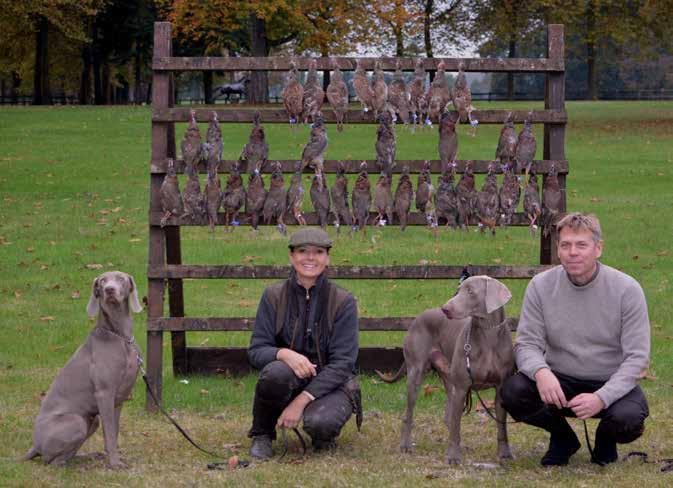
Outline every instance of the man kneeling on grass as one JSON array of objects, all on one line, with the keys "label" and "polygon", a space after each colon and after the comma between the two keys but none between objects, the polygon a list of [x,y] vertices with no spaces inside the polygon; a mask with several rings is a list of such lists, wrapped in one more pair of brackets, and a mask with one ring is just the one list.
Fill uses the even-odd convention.
[{"label": "man kneeling on grass", "polygon": [[549,448],[541,460],[543,466],[565,466],[580,446],[579,440],[565,418],[569,416],[581,419],[601,418],[596,433],[592,462],[602,465],[618,460],[616,443],[629,443],[641,436],[644,430],[644,420],[649,415],[646,399],[637,381],[648,365],[650,348],[650,327],[646,302],[641,286],[631,277],[598,261],[603,249],[600,225],[596,216],[570,213],[555,225],[559,234],[558,253],[561,265],[539,274],[532,279],[525,293],[515,344],[515,355],[519,373],[509,378],[503,386],[502,396],[503,406],[514,419],[545,429],[551,434]]},{"label": "man kneeling on grass", "polygon": [[252,426],[248,435],[253,438],[250,455],[258,459],[268,459],[273,455],[272,441],[276,436],[276,427],[283,429],[295,429],[303,417],[303,429],[310,435],[314,450],[332,449],[343,426],[355,410],[358,427],[361,421],[360,393],[355,374],[355,367],[358,354],[358,323],[356,302],[352,294],[328,280],[325,271],[329,263],[329,251],[333,243],[327,233],[319,229],[307,228],[295,232],[289,239],[289,257],[292,268],[289,279],[266,287],[258,308],[248,354],[251,365],[261,370],[254,397]]}]

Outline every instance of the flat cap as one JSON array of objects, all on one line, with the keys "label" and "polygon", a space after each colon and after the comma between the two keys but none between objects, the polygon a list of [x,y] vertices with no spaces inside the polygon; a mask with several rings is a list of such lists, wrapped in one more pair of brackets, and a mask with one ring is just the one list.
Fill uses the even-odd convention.
[{"label": "flat cap", "polygon": [[332,248],[333,242],[327,233],[321,229],[315,228],[304,228],[293,233],[289,239],[289,248],[293,248],[301,246],[311,245],[324,248]]}]

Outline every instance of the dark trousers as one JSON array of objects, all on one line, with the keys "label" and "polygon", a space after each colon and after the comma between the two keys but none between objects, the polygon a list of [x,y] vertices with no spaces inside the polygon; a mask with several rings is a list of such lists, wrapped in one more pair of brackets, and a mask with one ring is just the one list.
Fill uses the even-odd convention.
[{"label": "dark trousers", "polygon": [[[272,439],[276,438],[275,428],[278,419],[285,408],[309,383],[311,379],[299,379],[283,361],[273,361],[262,369],[256,387],[253,405],[253,423],[248,436],[269,435]],[[353,411],[353,406],[347,394],[341,390],[336,390],[309,403],[303,413],[303,430],[315,441],[328,441],[337,437]]]},{"label": "dark trousers", "polygon": [[[502,402],[505,409],[515,420],[539,427],[553,434],[564,434],[571,428],[564,417],[575,417],[574,412],[569,408],[558,409],[555,405],[545,405],[541,399],[535,382],[520,372],[505,381],[502,388]],[[629,443],[641,436],[644,430],[644,420],[649,414],[647,402],[640,386],[636,387],[593,417],[601,419],[596,432],[596,442],[601,444],[612,443]],[[580,393],[593,393],[604,385],[605,381],[583,380],[554,372],[568,401]]]}]

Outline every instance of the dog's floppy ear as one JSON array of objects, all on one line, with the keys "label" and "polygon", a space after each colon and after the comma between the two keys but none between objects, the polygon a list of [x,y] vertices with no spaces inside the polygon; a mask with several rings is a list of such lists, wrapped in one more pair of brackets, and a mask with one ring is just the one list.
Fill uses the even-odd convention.
[{"label": "dog's floppy ear", "polygon": [[136,313],[140,313],[143,309],[139,302],[137,288],[133,276],[127,275],[129,279],[131,287],[129,298],[131,310]]},{"label": "dog's floppy ear", "polygon": [[491,313],[506,304],[512,297],[511,293],[505,285],[499,281],[493,278],[487,277],[486,284],[486,289],[485,304],[487,313]]},{"label": "dog's floppy ear", "polygon": [[91,294],[88,302],[86,310],[88,315],[92,317],[97,316],[99,312],[99,298],[100,294],[98,284],[98,276],[93,281]]}]

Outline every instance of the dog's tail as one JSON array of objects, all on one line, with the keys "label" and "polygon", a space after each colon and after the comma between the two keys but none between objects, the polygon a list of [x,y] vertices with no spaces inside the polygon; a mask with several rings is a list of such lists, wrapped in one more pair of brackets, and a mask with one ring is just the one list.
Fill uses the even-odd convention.
[{"label": "dog's tail", "polygon": [[22,457],[22,461],[25,461],[30,460],[40,455],[40,454],[35,447],[31,447],[29,451]]},{"label": "dog's tail", "polygon": [[394,383],[398,381],[406,375],[406,363],[403,362],[401,366],[395,374],[391,376],[382,372],[378,370],[375,370],[376,374],[378,375],[381,380],[387,383]]}]

